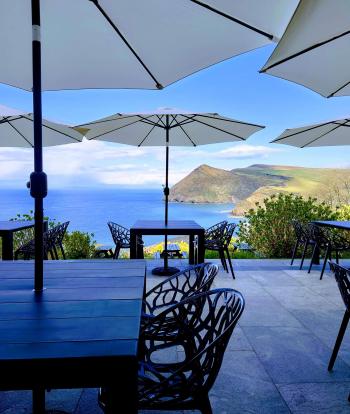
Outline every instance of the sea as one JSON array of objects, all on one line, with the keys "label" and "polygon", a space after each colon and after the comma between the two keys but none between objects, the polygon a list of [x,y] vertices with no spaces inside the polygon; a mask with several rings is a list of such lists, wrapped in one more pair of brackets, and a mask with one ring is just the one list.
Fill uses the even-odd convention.
[{"label": "sea", "polygon": [[[155,189],[140,189],[114,188],[110,189],[51,189],[44,201],[44,215],[59,222],[70,221],[69,231],[77,230],[94,234],[94,240],[101,244],[108,245],[113,245],[107,224],[110,220],[129,228],[139,219],[164,220],[164,203],[162,191]],[[214,204],[198,203],[169,203],[169,220],[194,220],[199,224],[206,228],[220,221],[238,222],[240,218],[232,217],[231,212],[234,207],[233,203]],[[29,213],[34,207],[34,203],[27,190],[13,189],[0,189],[0,220],[8,220],[19,214]],[[146,236],[144,245],[151,245],[161,241],[162,236]]]}]

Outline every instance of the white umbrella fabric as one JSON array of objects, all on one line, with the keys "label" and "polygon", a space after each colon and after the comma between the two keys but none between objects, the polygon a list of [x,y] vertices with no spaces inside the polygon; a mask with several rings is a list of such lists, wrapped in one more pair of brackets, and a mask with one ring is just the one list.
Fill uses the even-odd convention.
[{"label": "white umbrella fabric", "polygon": [[35,266],[35,292],[43,291],[43,199],[47,193],[46,176],[43,170],[41,121],[42,123],[41,90],[95,88],[161,88],[201,69],[241,53],[266,45],[280,36],[297,4],[298,0],[222,0],[150,0],[146,1],[132,0],[78,0],[42,1],[38,0],[24,1],[2,0],[0,4],[0,34],[3,41],[0,45],[0,82],[33,91],[34,132],[34,171],[31,175],[31,194],[35,199],[35,231],[36,243]]},{"label": "white umbrella fabric", "polygon": [[290,145],[301,148],[310,147],[333,146],[339,146],[350,145],[350,118],[348,119],[342,119],[315,124],[286,130],[280,135],[271,142],[273,143]]},{"label": "white umbrella fabric", "polygon": [[[0,105],[0,147],[23,147],[34,148],[34,139],[33,120],[34,118],[32,113],[20,113],[11,115],[6,115],[1,111],[2,107]],[[82,135],[72,128],[66,125],[56,123],[43,119],[42,123],[43,131],[43,146],[53,146],[81,142],[82,140]]]},{"label": "white umbrella fabric", "polygon": [[[79,131],[84,132],[88,140],[100,140],[137,146],[166,146],[166,166],[164,194],[165,198],[165,225],[168,225],[168,204],[169,188],[168,184],[169,168],[169,146],[189,146],[194,147],[201,145],[245,140],[251,135],[265,127],[224,117],[216,113],[193,113],[181,112],[170,109],[164,109],[152,113],[132,114],[117,114],[82,125],[76,127]],[[154,269],[153,274],[166,275],[175,273],[177,269],[168,267],[168,258],[166,252],[164,258],[164,267]],[[167,247],[167,236],[165,236],[165,252]]]},{"label": "white umbrella fabric", "polygon": [[326,97],[341,96],[348,96],[350,92],[350,61],[348,57],[350,46],[350,2],[346,0],[301,0],[284,34],[268,60],[261,71],[305,86]]}]

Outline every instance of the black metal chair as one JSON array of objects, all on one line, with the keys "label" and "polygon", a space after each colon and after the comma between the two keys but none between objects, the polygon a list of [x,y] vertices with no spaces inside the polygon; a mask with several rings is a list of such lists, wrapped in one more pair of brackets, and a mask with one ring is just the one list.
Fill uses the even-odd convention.
[{"label": "black metal chair", "polygon": [[339,290],[345,306],[346,307],[342,322],[336,340],[330,360],[329,359],[328,370],[330,371],[332,370],[336,359],[344,336],[350,317],[350,270],[343,267],[333,262],[329,262],[331,270],[334,274]]},{"label": "black metal chair", "polygon": [[[50,254],[51,260],[56,260],[56,257],[54,249],[56,236],[55,229],[51,229],[43,233],[43,244],[44,260],[48,260]],[[25,243],[16,250],[14,254],[14,259],[17,260],[21,257],[26,260],[34,259],[35,255],[35,239],[33,239],[26,243]]]},{"label": "black metal chair", "polygon": [[[116,223],[112,222],[107,222],[108,226],[110,230],[113,240],[115,244],[115,249],[113,255],[113,259],[118,259],[120,252],[121,248],[130,249],[130,230]],[[143,242],[140,236],[137,241],[138,246],[137,247],[139,258],[143,258]]]},{"label": "black metal chair", "polygon": [[65,260],[66,258],[63,244],[63,240],[70,222],[68,221],[54,227],[52,230],[53,230],[53,239],[54,237],[53,244],[53,252],[57,261],[59,258],[58,250],[59,248],[63,259]]},{"label": "black metal chair", "polygon": [[155,315],[163,311],[168,307],[177,303],[192,295],[207,291],[209,290],[218,272],[218,266],[210,263],[203,263],[196,265],[190,266],[185,269],[161,282],[147,292],[144,299],[144,308],[143,321],[147,321]]},{"label": "black metal chair", "polygon": [[340,232],[336,230],[329,230],[316,225],[317,224],[310,223],[309,226],[311,237],[315,243],[308,271],[310,273],[316,254],[321,250],[325,251],[323,265],[321,271],[320,279],[322,279],[328,260],[332,260],[332,254],[335,253],[336,263],[340,263],[339,262],[340,253],[344,251],[350,251],[350,245],[349,241],[345,238],[341,236]]},{"label": "black metal chair", "polygon": [[[144,359],[139,361],[138,392],[138,409],[143,410],[199,410],[204,414],[213,414],[208,394],[216,379],[219,372],[228,342],[239,319],[244,309],[244,298],[239,292],[232,289],[218,289],[192,296],[168,308],[163,312],[157,315],[152,323],[152,334],[147,330],[147,338],[143,337],[143,331],[140,339],[145,341],[146,354]],[[156,362],[158,353],[171,353],[180,348],[184,356],[180,362]],[[99,394],[99,404],[104,411],[108,412],[109,399],[113,398],[109,389],[103,387]],[[176,334],[174,334],[174,323],[168,326],[167,320],[176,321]]]},{"label": "black metal chair", "polygon": [[291,261],[290,265],[293,265],[295,259],[299,248],[303,246],[303,249],[300,266],[300,270],[301,270],[304,262],[308,247],[314,245],[314,241],[310,239],[310,235],[308,231],[307,224],[302,224],[298,219],[293,219],[291,223],[293,227],[296,239],[296,242],[293,249]]},{"label": "black metal chair", "polygon": [[229,252],[229,248],[234,231],[237,225],[233,223],[228,224],[225,220],[208,229],[205,234],[205,250],[217,251],[221,260],[222,265],[225,271],[228,273],[228,267],[226,261],[225,253],[226,253],[230,268],[233,279],[235,279],[231,258]]}]

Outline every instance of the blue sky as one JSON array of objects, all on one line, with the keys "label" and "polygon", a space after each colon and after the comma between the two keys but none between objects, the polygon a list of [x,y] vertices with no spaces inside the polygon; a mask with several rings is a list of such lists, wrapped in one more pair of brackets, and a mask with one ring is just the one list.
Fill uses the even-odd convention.
[{"label": "blue sky", "polygon": [[[326,99],[304,87],[258,72],[274,49],[271,45],[234,58],[197,73],[160,91],[134,90],[94,90],[47,92],[43,94],[43,112],[46,119],[73,124],[79,124],[118,112],[143,112],[162,107],[174,107],[196,112],[215,112],[237,119],[259,124],[266,125],[266,129],[257,133],[244,143],[218,144],[189,149],[185,148],[171,149],[171,183],[176,182],[200,164],[205,163],[215,167],[229,169],[246,166],[257,163],[293,165],[313,167],[349,167],[347,147],[332,147],[300,149],[268,143],[287,128],[350,116],[350,97]],[[48,174],[51,188],[57,187],[106,186],[130,185],[148,187],[159,187],[164,181],[164,148],[138,148],[106,143],[99,141],[45,149],[44,168]],[[0,187],[23,187],[32,168],[32,150],[0,148]],[[31,94],[11,87],[0,85],[0,104],[30,112],[32,107]]]}]

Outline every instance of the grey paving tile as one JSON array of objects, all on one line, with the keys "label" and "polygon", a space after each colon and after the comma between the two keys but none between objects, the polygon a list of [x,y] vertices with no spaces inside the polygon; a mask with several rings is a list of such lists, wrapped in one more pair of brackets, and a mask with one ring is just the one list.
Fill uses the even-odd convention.
[{"label": "grey paving tile", "polygon": [[278,385],[279,390],[286,401],[293,414],[348,414],[350,411],[350,404],[347,399],[350,388],[350,383],[336,383],[314,383],[302,384]]},{"label": "grey paving tile", "polygon": [[263,297],[257,296],[253,297],[245,297],[246,301],[244,312],[240,320],[240,326],[295,326],[300,327],[301,325],[299,321],[275,299],[268,295]]},{"label": "grey paving tile", "polygon": [[298,281],[297,281],[282,270],[276,269],[273,272],[273,278],[271,275],[273,269],[264,270],[260,270],[255,272],[256,273],[251,272],[251,276],[260,284],[263,286],[297,286],[299,285]]},{"label": "grey paving tile", "polygon": [[277,413],[282,414],[290,412],[281,396],[254,352],[248,351],[230,351],[225,354],[224,360],[216,382],[210,394],[210,398],[214,413],[231,414],[253,413],[260,414],[268,414]]},{"label": "grey paving tile", "polygon": [[251,350],[253,349],[248,340],[242,329],[239,325],[237,325],[231,337],[227,347],[227,350]]},{"label": "grey paving tile", "polygon": [[46,408],[49,410],[60,410],[64,411],[68,413],[74,413],[79,401],[83,389],[71,389],[67,390],[63,389],[63,390],[56,389],[46,393]]},{"label": "grey paving tile", "polygon": [[350,367],[341,360],[338,363],[338,369],[332,373],[328,373],[327,368],[330,350],[313,334],[305,328],[287,327],[242,327],[243,330],[262,362],[266,370],[276,383],[317,382],[329,382],[343,380],[350,381]]},{"label": "grey paving tile", "polygon": [[9,391],[5,392],[0,392],[0,413],[13,414],[26,414],[31,412],[32,402],[32,393],[29,391]]},{"label": "grey paving tile", "polygon": [[102,414],[103,412],[99,407],[97,401],[98,390],[96,389],[84,389],[79,400],[76,410],[75,409],[74,414]]}]

